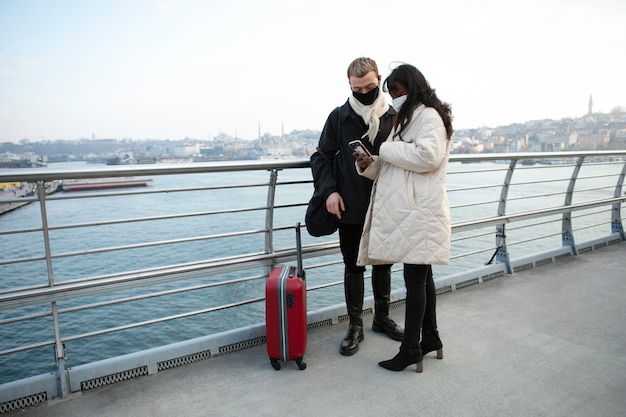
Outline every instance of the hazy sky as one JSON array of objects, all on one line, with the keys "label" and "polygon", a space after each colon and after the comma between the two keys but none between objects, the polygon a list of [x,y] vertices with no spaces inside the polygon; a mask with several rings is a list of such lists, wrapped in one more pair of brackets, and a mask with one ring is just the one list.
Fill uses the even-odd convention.
[{"label": "hazy sky", "polygon": [[176,139],[188,138],[209,139],[222,132],[251,140],[266,132],[276,135],[296,129],[321,129],[331,109],[344,103],[350,93],[346,75],[347,65],[356,57],[369,56],[376,60],[384,79],[395,60],[413,64],[423,72],[442,100],[452,103],[455,129],[492,126],[545,118],[577,117],[586,114],[589,97],[593,95],[594,111],[607,112],[617,106],[626,106],[626,0],[427,0],[342,1],[338,0],[161,0],[0,0],[0,141],[91,138]]}]

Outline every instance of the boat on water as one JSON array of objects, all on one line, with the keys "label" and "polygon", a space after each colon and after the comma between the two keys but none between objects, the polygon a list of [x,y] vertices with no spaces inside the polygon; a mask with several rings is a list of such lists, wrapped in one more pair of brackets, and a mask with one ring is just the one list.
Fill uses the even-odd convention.
[{"label": "boat on water", "polygon": [[63,180],[61,185],[62,191],[82,191],[136,187],[145,187],[152,183],[153,179],[143,179],[132,177],[107,177],[103,178],[75,179]]}]

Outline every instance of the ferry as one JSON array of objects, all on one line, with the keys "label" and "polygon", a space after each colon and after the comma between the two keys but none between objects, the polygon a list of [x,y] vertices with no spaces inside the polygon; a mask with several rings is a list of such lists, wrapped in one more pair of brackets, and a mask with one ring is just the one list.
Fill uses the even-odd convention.
[{"label": "ferry", "polygon": [[152,183],[153,179],[143,179],[132,177],[106,177],[102,178],[72,179],[62,181],[61,187],[63,191],[81,191],[96,190],[121,188],[140,187],[145,187]]}]

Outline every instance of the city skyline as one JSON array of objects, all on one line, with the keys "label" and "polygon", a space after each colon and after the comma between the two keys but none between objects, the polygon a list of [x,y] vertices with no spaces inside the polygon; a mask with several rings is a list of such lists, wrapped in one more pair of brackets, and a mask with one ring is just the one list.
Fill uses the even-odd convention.
[{"label": "city skyline", "polygon": [[350,92],[345,71],[351,59],[362,55],[376,59],[383,80],[398,60],[420,67],[442,100],[452,103],[455,129],[505,125],[521,120],[558,119],[585,115],[589,99],[592,94],[594,111],[607,113],[616,107],[626,105],[626,80],[620,72],[624,59],[619,53],[626,41],[626,3],[618,0],[530,0],[525,2],[478,0],[470,4],[452,0],[433,3],[393,0],[386,3],[319,0],[314,6],[276,0],[261,3],[242,0],[216,4],[193,0],[179,2],[138,0],[97,3],[66,0],[55,2],[6,0],[0,3],[0,141],[100,138],[210,139],[221,133],[252,140],[265,133],[312,129],[320,131],[331,109],[345,102]]}]

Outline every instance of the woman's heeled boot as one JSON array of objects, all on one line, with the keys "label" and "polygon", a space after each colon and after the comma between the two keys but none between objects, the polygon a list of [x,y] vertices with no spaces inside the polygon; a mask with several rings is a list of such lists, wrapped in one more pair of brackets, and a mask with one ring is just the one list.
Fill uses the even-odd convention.
[{"label": "woman's heeled boot", "polygon": [[424,336],[421,345],[422,352],[423,356],[431,352],[436,351],[436,359],[443,359],[443,346],[441,340],[440,340],[437,332],[433,335],[428,337]]},{"label": "woman's heeled boot", "polygon": [[394,371],[402,371],[407,367],[414,364],[416,365],[416,372],[421,373],[423,369],[422,355],[420,349],[418,349],[403,351],[402,349],[394,358],[385,361],[379,362],[380,366],[386,369]]},{"label": "woman's heeled boot", "polygon": [[359,348],[359,343],[364,340],[362,317],[362,312],[364,292],[363,272],[357,273],[346,272],[344,275],[344,285],[346,305],[350,322],[348,330],[340,345],[340,354],[347,356],[355,355]]},{"label": "woman's heeled boot", "polygon": [[436,315],[436,289],[434,283],[432,271],[432,267],[429,269],[426,281],[426,305],[422,328],[422,333],[421,350],[423,356],[431,352],[436,351],[436,359],[443,359],[443,346],[438,333]]},{"label": "woman's heeled boot", "polygon": [[380,366],[386,369],[394,371],[400,371],[404,369],[409,365],[416,364],[416,372],[423,372],[423,365],[422,361],[423,357],[420,345],[420,335],[424,316],[426,301],[426,292],[425,285],[428,269],[428,265],[416,265],[404,264],[404,278],[407,291],[405,307],[405,322],[404,337],[398,354],[390,360],[379,362]]}]

